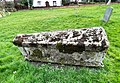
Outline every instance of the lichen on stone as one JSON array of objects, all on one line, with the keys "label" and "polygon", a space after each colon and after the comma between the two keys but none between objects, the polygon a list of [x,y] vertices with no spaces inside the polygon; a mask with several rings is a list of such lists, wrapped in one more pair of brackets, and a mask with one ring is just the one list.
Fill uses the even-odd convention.
[{"label": "lichen on stone", "polygon": [[[104,57],[109,46],[109,42],[108,41],[107,36],[104,29],[101,27],[94,27],[92,28],[76,29],[60,31],[46,32],[37,33],[29,34],[21,34],[16,36],[13,41],[14,44],[19,47],[20,51],[25,55],[27,55],[28,59],[35,61],[39,61],[55,63],[66,64],[76,65],[87,66],[95,66],[93,67],[103,66],[102,60],[103,62]],[[25,49],[21,48],[24,47],[25,47]]]}]

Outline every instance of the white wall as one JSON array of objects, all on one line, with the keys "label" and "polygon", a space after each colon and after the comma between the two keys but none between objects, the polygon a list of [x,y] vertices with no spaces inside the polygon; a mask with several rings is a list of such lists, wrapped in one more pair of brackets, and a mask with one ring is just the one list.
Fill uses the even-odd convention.
[{"label": "white wall", "polygon": [[78,0],[78,2],[87,2],[87,0]]},{"label": "white wall", "polygon": [[[57,4],[55,5],[60,6],[62,5],[62,0],[33,0],[33,7],[45,7],[46,6],[45,2],[48,1],[50,6],[53,6],[53,1],[56,1]],[[41,5],[40,5],[36,2],[41,1]]]},{"label": "white wall", "polygon": [[5,0],[8,1],[15,1],[13,0]]},{"label": "white wall", "polygon": [[[86,2],[88,0],[77,0],[79,2]],[[70,0],[70,2],[75,2],[76,0]]]}]

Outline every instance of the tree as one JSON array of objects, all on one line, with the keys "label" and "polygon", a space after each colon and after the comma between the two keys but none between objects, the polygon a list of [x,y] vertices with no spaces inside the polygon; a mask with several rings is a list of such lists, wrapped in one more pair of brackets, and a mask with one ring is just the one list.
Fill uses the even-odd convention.
[{"label": "tree", "polygon": [[21,4],[25,5],[26,7],[27,5],[29,9],[32,9],[33,1],[34,0],[21,0]]},{"label": "tree", "polygon": [[32,9],[33,1],[34,0],[27,0],[29,10],[30,9]]}]

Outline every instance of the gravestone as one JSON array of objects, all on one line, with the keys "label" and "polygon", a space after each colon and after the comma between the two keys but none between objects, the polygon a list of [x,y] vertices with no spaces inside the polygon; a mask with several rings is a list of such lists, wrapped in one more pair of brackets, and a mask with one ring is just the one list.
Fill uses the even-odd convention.
[{"label": "gravestone", "polygon": [[0,5],[0,17],[2,17],[2,9]]},{"label": "gravestone", "polygon": [[45,32],[29,34],[20,34],[15,37],[13,41],[14,45],[18,46],[19,49],[26,59],[30,61],[36,61],[52,63],[64,64],[82,66],[99,67],[103,66],[102,60],[103,62],[104,57],[109,46],[109,44],[105,30],[101,27],[94,27],[92,28],[74,29],[70,30],[58,31],[49,32]]},{"label": "gravestone", "polygon": [[108,22],[112,14],[113,8],[110,8],[110,7],[106,9],[104,16],[102,20],[104,22]]},{"label": "gravestone", "polygon": [[3,17],[1,11],[0,12],[0,18]]},{"label": "gravestone", "polygon": [[45,2],[46,6],[46,7],[50,7],[50,5],[48,1]]}]

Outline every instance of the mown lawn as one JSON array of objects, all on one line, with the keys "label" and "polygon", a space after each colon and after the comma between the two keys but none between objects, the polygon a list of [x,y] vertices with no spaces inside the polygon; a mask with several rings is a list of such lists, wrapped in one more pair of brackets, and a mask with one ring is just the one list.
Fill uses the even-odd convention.
[{"label": "mown lawn", "polygon": [[74,29],[91,27],[100,26],[101,22],[100,20],[102,19],[105,9],[106,11],[107,6],[82,6],[78,8],[70,8],[42,10],[25,10],[12,13],[11,15],[3,18],[0,18],[0,83],[120,83],[120,4],[112,5],[114,9],[111,19],[107,24],[103,26],[107,33],[109,41],[110,41],[110,46],[108,50],[107,54],[104,60],[104,68],[89,68],[83,67],[77,68],[77,69],[73,67],[57,68],[51,66],[45,65],[40,66],[38,67],[31,64],[25,61],[23,57],[17,48],[17,47],[12,44],[12,41],[14,37],[18,34],[23,33],[30,33],[46,31],[60,30],[69,29]]}]

